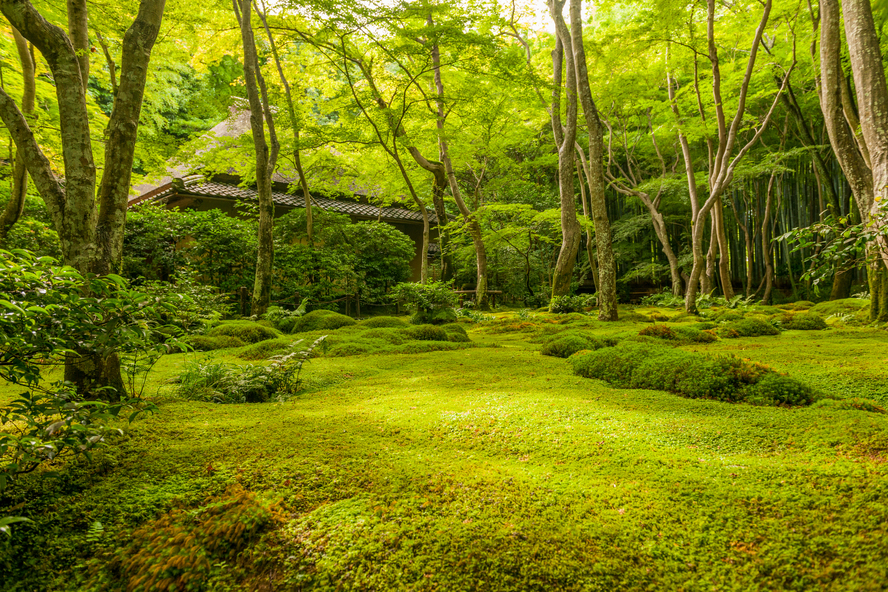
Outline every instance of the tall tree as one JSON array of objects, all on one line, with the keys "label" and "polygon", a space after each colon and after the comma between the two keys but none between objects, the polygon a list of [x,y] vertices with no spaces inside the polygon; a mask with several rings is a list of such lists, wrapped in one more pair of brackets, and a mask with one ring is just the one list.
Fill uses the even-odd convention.
[{"label": "tall tree", "polygon": [[[9,200],[0,218],[0,244],[3,244],[11,227],[19,220],[24,210],[28,184],[28,175],[24,159],[17,155],[13,157],[13,182]],[[21,101],[21,111],[26,118],[34,113],[36,94],[36,79],[33,49],[17,29],[12,29],[21,67],[23,79],[23,93]]]},{"label": "tall tree", "polygon": [[[244,55],[244,74],[250,109],[250,122],[255,150],[257,195],[259,212],[258,247],[256,272],[251,303],[251,315],[263,315],[270,303],[274,256],[273,229],[275,208],[272,193],[272,179],[279,151],[279,146],[266,87],[259,65],[252,25],[252,0],[234,0],[234,10],[241,30]],[[265,136],[265,123],[268,127],[270,146]]]},{"label": "tall tree", "polygon": [[[758,52],[772,7],[772,0],[766,0],[760,22],[756,30],[742,81],[740,85],[737,109],[731,121],[727,120],[721,86],[722,82],[719,58],[715,38],[715,0],[707,0],[707,26],[708,56],[711,66],[713,95],[718,127],[714,141],[708,140],[708,173],[709,195],[702,203],[695,177],[694,160],[675,98],[675,80],[667,72],[667,86],[674,113],[679,119],[679,138],[686,170],[692,211],[692,242],[693,265],[686,291],[685,306],[687,313],[697,313],[696,299],[706,260],[703,250],[703,244],[707,217],[720,202],[721,196],[732,181],[736,168],[767,127],[795,64],[794,60],[784,77],[784,81],[765,116],[751,138],[735,152],[742,125],[746,116],[746,102]],[[725,266],[722,270],[722,285],[730,285],[730,272]],[[715,218],[713,239],[718,240],[719,219]],[[700,84],[695,72],[695,88]],[[705,117],[700,102],[700,116]],[[726,259],[727,254],[723,250],[722,257]]]},{"label": "tall tree", "polygon": [[[48,22],[28,0],[0,0],[0,10],[12,26],[40,52],[52,72],[58,104],[64,165],[64,182],[57,177],[47,157],[38,144],[25,116],[8,94],[0,88],[0,116],[14,140],[20,156],[46,205],[59,237],[64,262],[85,273],[107,274],[121,261],[123,232],[138,125],[151,51],[157,38],[165,6],[165,0],[141,0],[137,16],[123,38],[120,83],[106,131],[104,168],[96,200],[96,168],[93,155],[90,121],[86,103],[85,68],[81,68],[82,54],[76,46],[83,43],[78,34],[74,42],[61,28]],[[117,354],[102,358],[83,351],[68,356],[65,375],[82,392],[94,392],[97,387],[109,386],[114,389],[112,396],[119,397],[124,391]],[[78,5],[85,12],[85,1]]]},{"label": "tall tree", "polygon": [[[574,187],[575,147],[577,132],[578,109],[575,58],[572,46],[571,34],[563,18],[564,0],[548,0],[549,11],[556,28],[556,45],[552,53],[553,73],[552,105],[550,111],[553,133],[558,154],[558,173],[561,216],[562,242],[552,279],[552,297],[568,295],[580,241],[580,226],[577,220]],[[563,89],[566,100],[565,120],[561,119],[562,77],[564,77]]]},{"label": "tall tree", "polygon": [[595,228],[599,278],[598,289],[599,320],[606,321],[618,320],[616,284],[616,269],[613,251],[610,224],[607,211],[605,189],[603,128],[597,107],[592,96],[587,69],[583,37],[582,14],[582,0],[570,0],[570,35],[576,73],[577,95],[582,106],[587,129],[589,157],[584,163],[589,190],[590,207]]},{"label": "tall tree", "polygon": [[[881,58],[881,53],[869,0],[847,0],[843,1],[845,29],[859,115],[858,121],[842,67],[841,18],[838,0],[822,0],[820,4],[821,28],[820,65],[820,100],[829,137],[838,161],[851,188],[863,222],[880,230],[886,225],[880,202],[884,201],[888,184],[888,102],[888,90]],[[883,235],[867,245],[868,271],[871,296],[871,320],[888,321],[888,248]],[[859,136],[854,133],[858,123],[861,132]]]}]

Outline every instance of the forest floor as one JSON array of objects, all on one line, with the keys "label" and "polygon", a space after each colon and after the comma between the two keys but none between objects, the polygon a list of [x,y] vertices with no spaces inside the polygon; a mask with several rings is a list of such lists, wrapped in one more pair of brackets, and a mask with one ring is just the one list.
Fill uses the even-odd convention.
[{"label": "forest floor", "polygon": [[[535,329],[558,319],[542,314],[527,322],[508,312],[484,323],[465,325],[476,348],[409,355],[369,355],[311,360],[306,392],[286,402],[228,405],[180,400],[168,383],[196,353],[165,356],[150,375],[147,393],[160,409],[132,423],[126,439],[87,462],[72,462],[53,476],[32,475],[7,492],[0,505],[33,519],[0,544],[0,586],[5,590],[238,590],[883,590],[888,576],[888,414],[827,406],[798,408],[766,407],[685,398],[659,391],[620,389],[574,375],[566,360],[540,355]],[[690,351],[736,355],[769,365],[836,397],[864,396],[888,406],[888,330],[838,325],[822,331],[785,331],[781,334],[681,346]],[[653,309],[634,309],[627,320],[605,325],[589,317],[577,323],[598,336],[630,337],[648,324],[637,320]],[[244,363],[233,356],[212,352],[221,359]]]}]

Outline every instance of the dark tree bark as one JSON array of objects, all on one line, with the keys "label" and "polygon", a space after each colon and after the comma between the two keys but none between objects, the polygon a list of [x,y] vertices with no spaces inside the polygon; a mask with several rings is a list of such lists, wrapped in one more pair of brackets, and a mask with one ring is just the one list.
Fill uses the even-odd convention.
[{"label": "dark tree bark", "polygon": [[[21,218],[24,209],[28,183],[28,175],[24,158],[16,155],[13,160],[13,184],[9,200],[0,218],[0,245],[4,244],[10,228]],[[12,30],[22,70],[23,80],[23,94],[21,102],[21,111],[26,118],[34,113],[36,93],[36,82],[34,57],[32,51],[24,37],[13,26]]]},{"label": "dark tree bark", "polygon": [[[38,145],[25,117],[5,91],[0,90],[0,116],[15,141],[19,154],[45,203],[59,237],[64,262],[84,273],[106,273],[119,263],[126,204],[139,116],[151,50],[156,40],[166,0],[141,0],[137,17],[124,36],[120,87],[108,125],[105,164],[98,201],[96,197],[96,169],[93,157],[88,113],[85,98],[85,84],[88,62],[81,67],[85,34],[85,3],[79,0],[69,3],[74,18],[70,19],[75,41],[60,28],[50,23],[26,0],[0,0],[0,12],[44,57],[53,75],[58,100],[65,179],[64,185],[56,177],[48,160]],[[101,358],[84,351],[69,356],[66,361],[66,379],[72,380],[82,394],[95,394],[98,388],[109,386],[115,389],[100,396],[118,399],[125,391],[116,354]]]}]

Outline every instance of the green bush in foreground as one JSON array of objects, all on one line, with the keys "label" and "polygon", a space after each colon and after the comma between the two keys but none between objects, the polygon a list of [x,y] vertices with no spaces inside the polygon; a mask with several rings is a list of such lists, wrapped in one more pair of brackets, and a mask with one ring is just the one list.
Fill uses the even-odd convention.
[{"label": "green bush in foreground", "polygon": [[471,341],[464,327],[457,323],[449,323],[441,326],[447,335],[448,341],[455,342],[469,342]]},{"label": "green bush in foreground", "polygon": [[641,388],[669,391],[688,398],[708,398],[733,402],[745,401],[760,405],[808,405],[814,401],[815,395],[811,389],[795,379],[778,374],[769,368],[732,357],[712,357],[648,343],[625,342],[617,346],[574,356],[570,360],[575,374],[588,378],[602,379],[618,387]]},{"label": "green bush in foreground", "polygon": [[257,343],[264,340],[277,338],[281,336],[280,332],[266,325],[251,321],[231,321],[218,325],[208,332],[208,336],[213,337],[225,336],[237,338],[243,342],[250,344]]}]

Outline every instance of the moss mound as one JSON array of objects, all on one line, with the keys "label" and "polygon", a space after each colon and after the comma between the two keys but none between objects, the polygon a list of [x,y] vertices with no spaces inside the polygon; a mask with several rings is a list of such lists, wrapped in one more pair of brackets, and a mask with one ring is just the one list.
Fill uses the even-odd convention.
[{"label": "moss mound", "polygon": [[769,368],[732,357],[711,357],[649,343],[625,342],[613,347],[579,354],[570,358],[574,373],[583,377],[601,379],[619,387],[663,390],[690,398],[708,398],[731,402],[747,401],[754,404],[781,405],[807,405],[814,401],[814,393],[809,387],[792,378],[780,375]]},{"label": "moss mound", "polygon": [[447,335],[448,341],[455,342],[469,342],[471,341],[464,327],[458,323],[451,323],[440,326]]},{"label": "moss mound", "polygon": [[808,311],[817,314],[823,317],[828,317],[834,315],[843,315],[854,314],[869,308],[870,304],[869,300],[858,298],[848,298],[818,303]]},{"label": "moss mound", "polygon": [[567,358],[578,352],[585,350],[596,350],[617,344],[612,340],[601,340],[591,335],[572,333],[557,336],[546,343],[541,350],[542,355],[557,357],[562,358]]},{"label": "moss mound", "polygon": [[420,341],[448,341],[448,332],[440,326],[429,324],[425,324],[412,327],[406,330],[406,334],[412,339]]},{"label": "moss mound", "polygon": [[724,327],[725,329],[736,332],[738,336],[745,337],[749,337],[775,335],[779,334],[779,330],[767,321],[755,318],[745,318],[743,319],[727,323]]},{"label": "moss mound", "polygon": [[212,336],[206,335],[193,335],[183,339],[196,351],[211,351],[220,349],[241,347],[247,344],[237,337],[225,335]]},{"label": "moss mound", "polygon": [[221,324],[213,328],[208,334],[210,337],[226,336],[235,337],[246,343],[251,344],[270,339],[278,338],[283,334],[268,325],[250,321],[229,321]]},{"label": "moss mound", "polygon": [[677,338],[676,332],[671,328],[665,325],[659,324],[655,324],[644,328],[639,331],[638,335],[642,336],[646,336],[669,340],[673,340]]},{"label": "moss mound", "polygon": [[405,327],[409,324],[400,318],[388,316],[380,316],[366,319],[360,322],[359,325],[370,328],[386,328]]},{"label": "moss mound", "polygon": [[780,321],[783,328],[789,330],[822,330],[828,327],[823,318],[818,315],[810,313],[800,313],[798,314],[788,314],[781,317]]},{"label": "moss mound", "polygon": [[345,315],[332,311],[320,309],[311,312],[299,318],[296,322],[293,327],[292,333],[298,333],[312,331],[327,331],[357,324],[355,320]]},{"label": "moss mound", "polygon": [[433,324],[436,325],[455,323],[458,319],[456,312],[453,308],[443,308],[431,312],[421,311],[415,313],[411,318],[411,323],[415,325]]},{"label": "moss mound", "polygon": [[263,360],[275,355],[281,354],[291,349],[298,340],[284,337],[276,339],[268,340],[256,343],[247,347],[242,351],[237,354],[239,358],[247,360]]}]

